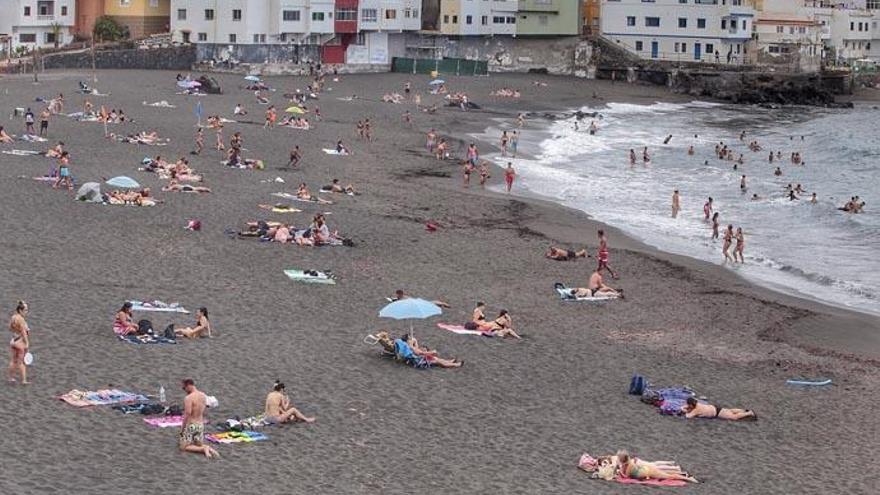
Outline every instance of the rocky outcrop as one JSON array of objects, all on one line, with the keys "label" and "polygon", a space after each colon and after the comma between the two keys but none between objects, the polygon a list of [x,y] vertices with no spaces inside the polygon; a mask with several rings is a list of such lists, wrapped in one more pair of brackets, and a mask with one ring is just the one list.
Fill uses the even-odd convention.
[{"label": "rocky outcrop", "polygon": [[699,97],[707,97],[745,104],[778,105],[845,106],[850,104],[837,104],[834,98],[836,93],[825,86],[822,75],[816,74],[794,74],[786,73],[780,74],[764,72],[713,72],[682,70],[671,70],[669,84],[673,91]]}]

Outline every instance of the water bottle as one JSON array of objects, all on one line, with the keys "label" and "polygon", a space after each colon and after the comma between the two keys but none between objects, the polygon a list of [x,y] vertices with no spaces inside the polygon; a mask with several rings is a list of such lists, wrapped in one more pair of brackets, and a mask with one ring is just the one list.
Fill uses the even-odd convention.
[{"label": "water bottle", "polygon": [[165,403],[166,401],[166,394],[165,389],[163,385],[160,385],[159,394],[159,399],[161,403]]}]

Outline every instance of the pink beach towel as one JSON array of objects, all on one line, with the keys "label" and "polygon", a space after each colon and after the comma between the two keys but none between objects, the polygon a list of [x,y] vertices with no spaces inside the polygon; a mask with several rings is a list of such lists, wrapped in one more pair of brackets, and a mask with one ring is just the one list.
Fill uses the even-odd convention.
[{"label": "pink beach towel", "polygon": [[160,428],[177,427],[182,426],[183,422],[183,416],[158,416],[154,417],[144,418],[144,421],[151,426]]},{"label": "pink beach towel", "polygon": [[468,335],[485,336],[489,337],[494,336],[488,332],[484,332],[477,330],[470,330],[461,325],[457,325],[442,323],[438,323],[437,327],[457,334],[464,335]]}]

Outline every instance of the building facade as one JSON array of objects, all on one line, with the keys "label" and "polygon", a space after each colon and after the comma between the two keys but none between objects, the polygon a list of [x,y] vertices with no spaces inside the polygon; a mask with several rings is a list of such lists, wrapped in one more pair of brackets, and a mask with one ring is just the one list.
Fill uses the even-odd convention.
[{"label": "building facade", "polygon": [[824,49],[822,24],[813,17],[806,9],[803,0],[776,0],[764,4],[758,13],[754,25],[754,48],[751,59],[753,63],[764,65],[777,65],[792,71],[816,72],[821,68]]},{"label": "building facade", "polygon": [[592,35],[601,33],[601,0],[583,0],[582,33],[586,35]]},{"label": "building facade", "polygon": [[517,18],[518,4],[517,0],[494,0],[490,1],[460,0],[440,0],[439,32],[443,34],[453,36],[472,36],[515,35]]},{"label": "building facade", "polygon": [[756,12],[747,0],[657,0],[649,3],[639,0],[601,0],[601,26],[603,36],[638,56],[649,59],[740,64],[746,62]]},{"label": "building facade", "polygon": [[581,17],[583,12],[581,0],[520,0],[518,4],[515,34],[519,36],[575,36],[580,34],[582,23]]},{"label": "building facade", "polygon": [[[834,3],[808,0],[805,8],[822,27],[822,37],[824,45],[826,63],[837,64],[845,64],[860,59],[866,58],[872,53],[872,42],[875,38],[873,24],[876,20],[874,13],[869,9],[867,1],[835,4]],[[870,2],[872,8],[879,6],[874,2]]]},{"label": "building facade", "polygon": [[61,46],[71,42],[73,37],[72,32],[76,19],[75,0],[4,0],[3,5],[3,11],[0,17],[0,36],[5,35],[8,41],[4,46],[8,49],[17,50],[20,46],[29,49]]},{"label": "building facade", "polygon": [[131,38],[138,39],[154,34],[168,32],[170,28],[170,10],[171,0],[104,0],[104,10],[103,14],[112,18],[127,30]]}]

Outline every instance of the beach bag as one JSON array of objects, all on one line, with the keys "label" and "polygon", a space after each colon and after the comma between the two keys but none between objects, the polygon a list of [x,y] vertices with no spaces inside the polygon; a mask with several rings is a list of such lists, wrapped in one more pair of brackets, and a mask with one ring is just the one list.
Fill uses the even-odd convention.
[{"label": "beach bag", "polygon": [[642,395],[647,387],[647,380],[642,376],[637,374],[632,377],[631,382],[629,388],[629,395]]},{"label": "beach bag", "polygon": [[175,333],[174,324],[169,324],[165,329],[163,334],[164,338],[171,340],[174,340],[176,337]]},{"label": "beach bag", "polygon": [[146,319],[142,319],[138,321],[138,329],[137,333],[140,335],[150,334],[153,333],[152,321]]}]

